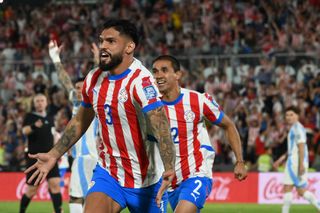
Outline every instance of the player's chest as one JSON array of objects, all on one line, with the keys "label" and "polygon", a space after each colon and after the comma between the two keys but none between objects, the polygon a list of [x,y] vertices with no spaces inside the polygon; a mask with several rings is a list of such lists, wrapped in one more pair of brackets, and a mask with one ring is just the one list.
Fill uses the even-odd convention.
[{"label": "player's chest", "polygon": [[166,105],[165,107],[167,115],[170,121],[170,123],[191,123],[196,124],[200,122],[202,117],[199,109],[195,108],[192,104],[184,104],[182,105]]},{"label": "player's chest", "polygon": [[127,110],[129,112],[133,110],[134,110],[134,108],[132,102],[132,95],[129,90],[131,90],[126,86],[121,84],[113,83],[115,82],[111,82],[102,85],[98,87],[93,88],[93,107],[96,112],[101,113],[101,112],[110,113],[125,114]]}]

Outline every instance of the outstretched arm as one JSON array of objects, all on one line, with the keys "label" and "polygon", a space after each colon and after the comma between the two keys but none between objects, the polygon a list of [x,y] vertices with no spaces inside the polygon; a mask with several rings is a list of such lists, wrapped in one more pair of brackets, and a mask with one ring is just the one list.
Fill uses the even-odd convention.
[{"label": "outstretched arm", "polygon": [[285,153],[278,158],[273,164],[273,166],[275,169],[279,169],[277,168],[284,163],[287,157],[287,152]]},{"label": "outstretched arm", "polygon": [[164,192],[168,187],[172,181],[175,175],[175,157],[176,159],[174,143],[172,141],[168,119],[165,110],[162,106],[148,112],[147,116],[150,122],[152,133],[159,143],[159,148],[161,157],[164,165],[165,171],[163,175],[163,181],[156,198],[157,204],[160,205],[161,199]]},{"label": "outstretched arm", "polygon": [[236,162],[234,170],[235,177],[239,180],[244,180],[247,176],[247,170],[246,170],[242,155],[242,149],[240,137],[238,132],[234,124],[231,120],[227,115],[224,115],[221,122],[217,125],[219,126],[225,130],[226,136],[233,151],[235,155],[237,161]]},{"label": "outstretched arm", "polygon": [[50,57],[54,64],[56,70],[58,74],[58,77],[63,86],[69,94],[70,92],[71,91],[75,89],[70,77],[64,68],[64,67],[61,62],[60,55],[60,51],[61,53],[62,46],[58,47],[57,42],[55,41],[50,41],[49,44],[49,53]]},{"label": "outstretched arm", "polygon": [[92,108],[88,108],[80,107],[76,115],[72,118],[68,124],[62,137],[51,150],[47,153],[29,154],[29,157],[37,160],[37,162],[28,168],[25,172],[26,173],[30,172],[35,169],[35,171],[31,177],[29,178],[28,183],[31,183],[32,180],[36,178],[35,185],[43,182],[49,172],[54,166],[57,161],[69,148],[79,140],[82,135],[87,129],[91,123],[94,117],[94,112]]}]

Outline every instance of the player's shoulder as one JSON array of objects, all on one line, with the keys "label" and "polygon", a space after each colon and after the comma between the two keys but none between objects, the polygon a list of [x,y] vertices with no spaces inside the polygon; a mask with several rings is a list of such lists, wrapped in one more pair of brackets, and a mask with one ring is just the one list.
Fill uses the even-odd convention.
[{"label": "player's shoulder", "polygon": [[91,77],[101,71],[99,67],[95,67],[91,69],[86,76],[86,80],[87,79]]},{"label": "player's shoulder", "polygon": [[181,93],[186,94],[192,94],[193,95],[200,96],[203,94],[199,92],[198,91],[185,88],[181,88]]},{"label": "player's shoulder", "polygon": [[134,63],[132,69],[134,69],[135,72],[139,72],[139,76],[141,77],[146,76],[152,76],[152,74],[142,63],[142,62],[135,58],[134,59]]},{"label": "player's shoulder", "polygon": [[305,129],[304,127],[300,122],[296,122],[294,125],[294,129],[297,131],[303,131],[304,133]]}]

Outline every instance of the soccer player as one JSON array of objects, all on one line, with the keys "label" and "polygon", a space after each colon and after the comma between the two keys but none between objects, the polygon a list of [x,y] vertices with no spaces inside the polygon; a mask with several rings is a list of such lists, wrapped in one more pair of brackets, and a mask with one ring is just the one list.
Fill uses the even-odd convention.
[{"label": "soccer player", "polygon": [[[167,197],[165,191],[175,175],[174,169],[175,161],[175,149],[171,138],[167,116],[152,74],[138,60],[133,57],[134,51],[138,43],[139,35],[134,24],[127,20],[117,19],[108,19],[105,23],[99,38],[100,63],[98,68],[91,71],[87,76],[82,89],[83,100],[76,115],[70,121],[60,141],[47,153],[38,153],[29,157],[37,159],[37,163],[28,168],[25,172],[37,169],[28,181],[35,181],[36,185],[42,182],[59,157],[69,149],[81,136],[86,130],[96,115],[99,120],[99,128],[102,139],[98,149],[99,159],[98,164],[95,168],[89,190],[85,199],[84,212],[119,212],[126,207],[132,212],[166,212]],[[159,142],[155,143],[153,139]]]},{"label": "soccer player", "polygon": [[307,184],[308,154],[308,148],[306,142],[306,132],[303,126],[299,121],[299,116],[300,112],[299,107],[291,106],[286,109],[285,119],[290,128],[287,138],[287,145],[288,149],[287,153],[279,158],[275,163],[276,166],[279,165],[287,158],[284,174],[284,199],[282,209],[282,213],[288,213],[289,211],[293,196],[292,191],[293,187],[296,187],[298,194],[307,200],[313,205],[320,211],[320,202],[318,202],[315,196],[311,192],[306,190]]},{"label": "soccer player", "polygon": [[174,212],[189,213],[198,212],[203,208],[206,198],[210,194],[212,187],[212,169],[215,153],[214,149],[212,148],[206,127],[203,121],[208,120],[213,124],[219,126],[225,130],[226,134],[237,159],[234,170],[235,177],[240,181],[246,179],[247,173],[242,156],[241,141],[238,133],[234,124],[227,115],[225,115],[213,98],[209,95],[186,89],[180,87],[179,82],[182,74],[178,60],[172,56],[166,55],[162,55],[154,60],[152,70],[162,97],[169,120],[174,144],[176,149],[176,162],[175,169],[176,175],[169,190],[169,201]]},{"label": "soccer player", "polygon": [[[98,120],[95,118],[85,133],[80,139],[79,142],[74,145],[71,152],[73,159],[71,170],[71,175],[69,193],[70,197],[69,204],[70,212],[73,213],[83,212],[83,208],[84,198],[88,190],[88,187],[92,177],[94,167],[96,166],[98,160],[98,156],[96,144],[97,139],[98,127]],[[59,79],[65,89],[69,93],[69,98],[73,105],[73,117],[77,112],[82,100],[82,87],[84,82],[84,78],[78,78],[74,86],[68,74],[65,70],[61,62],[60,55],[61,47],[59,48],[56,41],[49,41],[49,53],[50,57],[53,62],[58,74]]]},{"label": "soccer player", "polygon": [[[47,99],[45,95],[41,94],[34,95],[33,101],[34,111],[27,114],[23,122],[23,126],[22,130],[23,134],[27,136],[28,140],[28,154],[34,154],[40,152],[46,152],[50,150],[53,146],[53,132],[54,124],[53,117],[46,113]],[[54,209],[56,213],[61,212],[62,200],[59,183],[60,183],[60,178],[58,166],[56,162],[51,166],[52,170],[48,173],[47,177],[49,190],[50,195],[53,202]],[[38,186],[33,185],[35,181],[28,181],[26,191],[23,195],[20,202],[20,213],[24,213],[26,210],[32,198],[37,192]],[[28,167],[34,164],[37,161],[27,156],[27,165]],[[33,171],[27,174],[27,179],[31,178]]]}]

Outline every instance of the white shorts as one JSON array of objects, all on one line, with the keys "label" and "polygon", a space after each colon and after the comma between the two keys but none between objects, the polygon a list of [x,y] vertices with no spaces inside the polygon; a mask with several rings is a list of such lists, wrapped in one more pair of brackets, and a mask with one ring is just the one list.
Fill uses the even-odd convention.
[{"label": "white shorts", "polygon": [[307,176],[308,164],[304,165],[305,167],[305,173],[301,176],[299,178],[298,173],[298,165],[293,165],[289,160],[286,164],[285,170],[284,173],[284,184],[287,185],[293,185],[296,187],[300,188],[304,188],[306,187],[308,182]]},{"label": "white shorts", "polygon": [[71,173],[70,183],[69,194],[70,196],[78,198],[82,198],[86,196],[91,179],[93,174],[93,170],[96,166],[98,160],[90,155],[84,155],[86,156],[82,156],[75,158],[72,164]]}]

